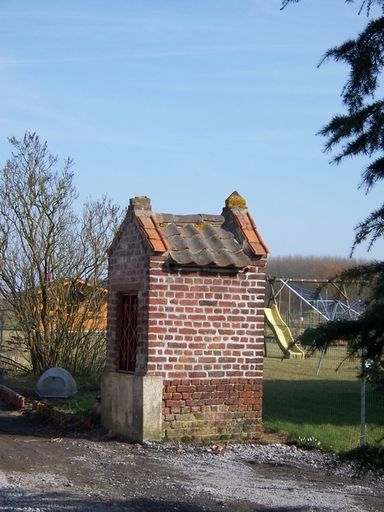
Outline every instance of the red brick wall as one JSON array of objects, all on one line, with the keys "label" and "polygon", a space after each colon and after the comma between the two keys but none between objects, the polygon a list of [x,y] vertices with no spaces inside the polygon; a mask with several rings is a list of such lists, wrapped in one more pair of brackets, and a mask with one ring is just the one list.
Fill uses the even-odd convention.
[{"label": "red brick wall", "polygon": [[148,250],[134,219],[133,211],[129,211],[120,236],[112,249],[109,259],[108,307],[107,348],[107,371],[118,371],[118,342],[117,337],[119,321],[119,309],[122,293],[138,292],[138,343],[136,363],[136,373],[144,373],[146,368],[147,348],[147,329],[149,266],[149,259]]},{"label": "red brick wall", "polygon": [[9,388],[4,385],[0,385],[0,399],[8,403],[12,404],[15,408],[19,409],[23,409],[25,406],[25,397],[21,395]]},{"label": "red brick wall", "polygon": [[176,379],[164,381],[163,404],[163,430],[166,438],[193,439],[201,440],[211,437],[222,439],[245,439],[257,437],[261,430],[262,380],[258,378],[234,378],[223,379]]},{"label": "red brick wall", "polygon": [[265,271],[265,259],[260,260],[246,272],[234,274],[180,273],[164,273],[162,260],[151,258],[151,265],[149,295],[148,348],[148,373],[164,376],[163,416],[164,420],[164,432],[167,437],[189,437],[200,438],[214,436],[223,438],[256,436],[261,427],[262,368],[263,358]]}]

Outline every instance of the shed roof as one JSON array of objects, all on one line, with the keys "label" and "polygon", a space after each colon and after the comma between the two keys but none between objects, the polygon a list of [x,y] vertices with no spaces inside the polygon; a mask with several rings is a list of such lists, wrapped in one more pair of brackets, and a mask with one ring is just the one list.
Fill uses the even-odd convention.
[{"label": "shed roof", "polygon": [[153,252],[166,255],[172,263],[182,266],[192,266],[242,269],[251,264],[252,257],[266,256],[268,250],[258,233],[256,226],[246,207],[245,200],[235,191],[227,200],[222,215],[197,214],[193,215],[177,215],[152,212],[148,198],[135,198],[131,200],[130,206],[133,210],[139,226]]}]

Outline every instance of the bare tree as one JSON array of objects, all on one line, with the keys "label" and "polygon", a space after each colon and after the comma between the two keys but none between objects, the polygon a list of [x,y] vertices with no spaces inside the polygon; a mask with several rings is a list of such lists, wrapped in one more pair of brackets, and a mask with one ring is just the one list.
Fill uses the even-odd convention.
[{"label": "bare tree", "polygon": [[42,142],[36,134],[27,132],[21,140],[14,138],[8,139],[13,148],[11,157],[0,172],[0,291],[12,309],[20,328],[25,345],[29,351],[33,370],[38,373],[50,366],[63,366],[75,373],[86,372],[100,364],[103,358],[104,324],[106,313],[106,291],[102,285],[106,277],[107,249],[113,234],[120,221],[120,211],[106,196],[97,201],[87,201],[80,216],[73,207],[78,196],[73,183],[72,161],[69,157],[60,167],[58,157],[51,154],[48,150],[46,142]]}]

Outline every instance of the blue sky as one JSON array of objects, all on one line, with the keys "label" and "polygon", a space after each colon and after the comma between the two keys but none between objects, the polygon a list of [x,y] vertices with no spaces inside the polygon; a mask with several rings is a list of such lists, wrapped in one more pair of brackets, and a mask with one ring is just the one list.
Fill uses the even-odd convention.
[{"label": "blue sky", "polygon": [[[177,213],[220,213],[226,197],[235,189],[244,196],[266,243],[274,256],[292,254],[349,256],[355,224],[382,202],[381,184],[368,195],[358,188],[363,161],[350,160],[337,167],[329,165],[330,156],[322,153],[323,139],[315,134],[336,111],[341,112],[340,91],[346,77],[347,67],[330,62],[317,70],[317,64],[326,49],[354,36],[366,24],[366,17],[357,15],[357,6],[344,5],[344,0],[305,0],[280,12],[281,0],[54,0],[0,0],[0,159],[2,165],[11,153],[7,136],[21,137],[26,130],[37,132],[48,144],[53,153],[75,158],[75,181],[82,201],[106,193],[124,207],[132,196],[149,195],[155,211]],[[384,243],[380,242],[369,255],[363,246],[356,251],[356,256],[383,258]]]}]

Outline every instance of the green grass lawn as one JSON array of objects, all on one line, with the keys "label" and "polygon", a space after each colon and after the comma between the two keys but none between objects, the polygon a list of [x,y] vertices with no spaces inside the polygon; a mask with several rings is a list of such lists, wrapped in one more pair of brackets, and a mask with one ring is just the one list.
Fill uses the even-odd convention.
[{"label": "green grass lawn", "polygon": [[[268,356],[264,360],[264,387],[263,416],[264,426],[272,430],[288,432],[292,438],[309,445],[318,446],[327,450],[339,451],[348,450],[358,446],[360,433],[360,382],[357,377],[359,370],[359,361],[347,360],[336,372],[336,369],[345,358],[345,348],[336,347],[329,350],[322,362],[319,375],[316,375],[319,359],[318,355],[304,360],[282,360],[280,351],[275,343],[268,343]],[[384,390],[375,390],[368,384],[366,390],[366,408],[367,442],[375,444],[384,436]]]},{"label": "green grass lawn", "polygon": [[[289,360],[281,358],[282,354],[275,343],[268,344],[268,356],[264,360],[264,387],[263,416],[264,426],[274,431],[284,431],[289,433],[291,437],[305,445],[318,446],[326,450],[340,451],[349,450],[358,446],[360,433],[360,382],[357,376],[359,372],[359,361],[346,361],[337,372],[336,369],[345,357],[345,348],[339,347],[330,349],[323,361],[318,376],[316,373],[319,360],[318,355],[304,360]],[[97,384],[86,379],[76,378],[79,392],[68,400],[54,400],[54,407],[60,410],[71,412],[81,417],[95,415],[94,406],[101,391]],[[366,402],[367,410],[367,442],[374,444],[380,442],[384,447],[384,389],[376,390],[367,384]],[[36,377],[30,375],[8,374],[4,383],[22,394],[37,398],[35,393]]]}]

